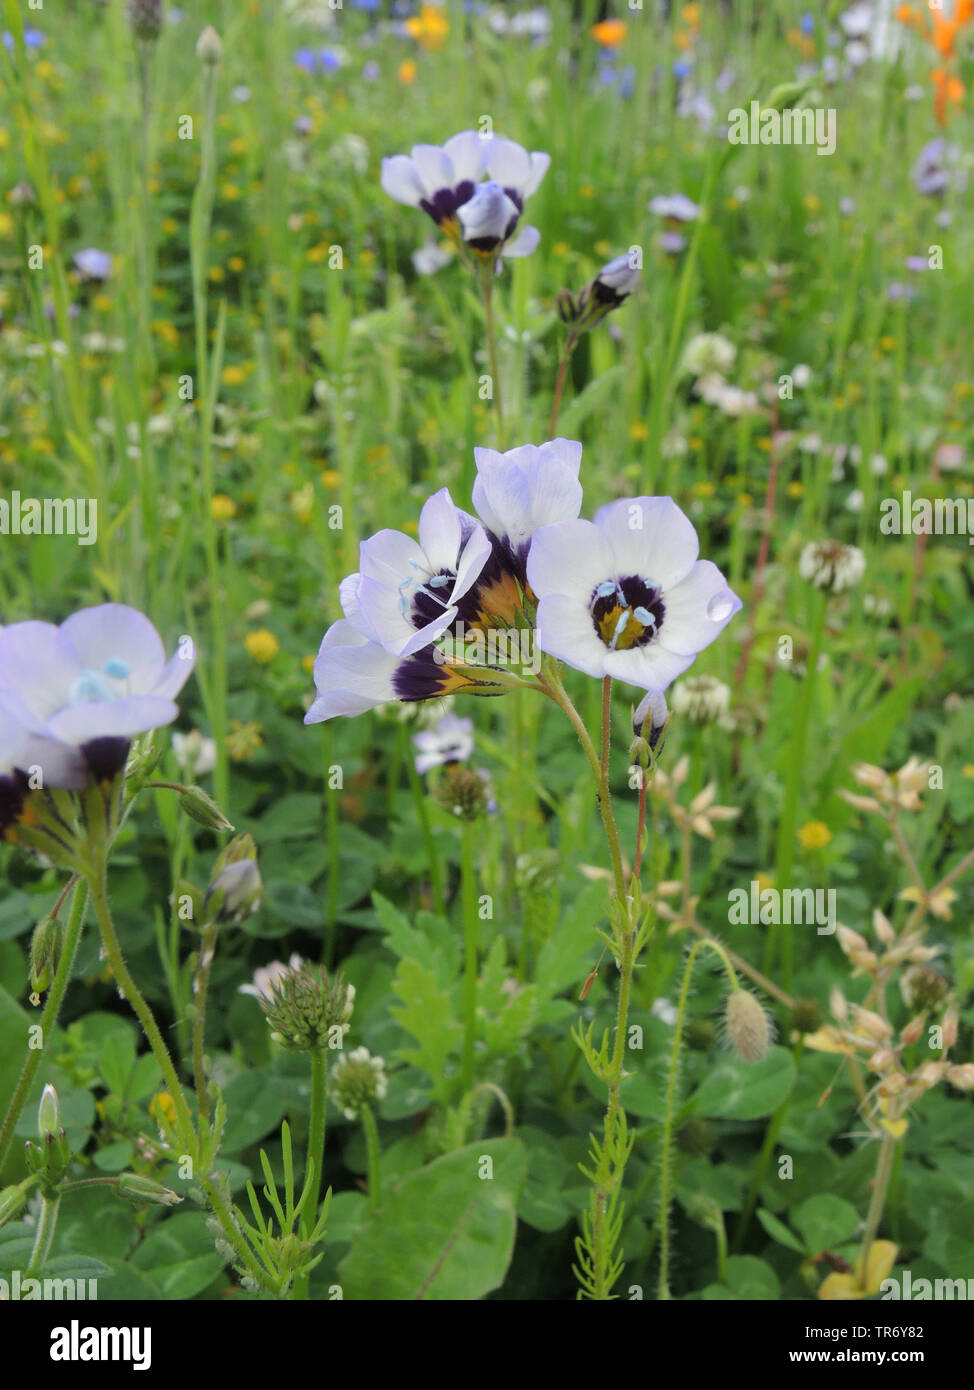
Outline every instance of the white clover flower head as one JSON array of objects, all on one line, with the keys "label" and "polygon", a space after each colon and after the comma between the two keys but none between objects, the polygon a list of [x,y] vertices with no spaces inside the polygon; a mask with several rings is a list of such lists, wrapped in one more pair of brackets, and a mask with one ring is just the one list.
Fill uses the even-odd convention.
[{"label": "white clover flower head", "polygon": [[359,1116],[364,1108],[373,1106],[385,1097],[388,1085],[384,1061],[380,1056],[373,1057],[365,1046],[341,1054],[329,1077],[329,1088],[333,1097],[347,1119],[353,1120]]},{"label": "white clover flower head", "polygon": [[862,579],[866,567],[865,556],[858,547],[830,540],[809,543],[804,547],[799,560],[799,575],[818,588],[840,593],[854,586]]},{"label": "white clover flower head", "polygon": [[216,745],[214,740],[203,735],[197,728],[185,734],[178,731],[173,733],[171,742],[174,755],[181,770],[189,778],[205,775],[214,769],[216,762]]},{"label": "white clover flower head", "polygon": [[696,675],[683,678],[673,686],[670,699],[674,714],[684,717],[692,723],[701,725],[718,722],[730,709],[730,688],[715,677],[708,675]]},{"label": "white clover flower head", "polygon": [[736,358],[737,348],[732,342],[719,333],[700,333],[691,338],[685,346],[682,359],[682,369],[696,376],[722,375],[731,369]]},{"label": "white clover flower head", "polygon": [[272,1001],[274,985],[286,975],[298,971],[303,964],[303,959],[298,953],[292,953],[289,962],[285,964],[276,960],[255,970],[252,983],[239,986],[239,992],[267,1002]]},{"label": "white clover flower head", "polygon": [[800,389],[806,389],[812,380],[812,370],[807,364],[801,363],[795,365],[792,369],[792,376],[794,384]]},{"label": "white clover flower head", "polygon": [[644,497],[618,500],[599,510],[594,521],[569,520],[540,528],[533,538],[527,561],[527,579],[538,600],[538,638],[542,649],[594,677],[611,676],[660,692],[691,665],[697,653],[713,642],[742,605],[715,564],[698,559],[699,543],[695,527],[670,497]]}]

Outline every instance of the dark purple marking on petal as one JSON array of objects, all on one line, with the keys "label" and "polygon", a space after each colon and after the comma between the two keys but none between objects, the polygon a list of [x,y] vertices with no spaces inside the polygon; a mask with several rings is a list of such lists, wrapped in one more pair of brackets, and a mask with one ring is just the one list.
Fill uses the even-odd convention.
[{"label": "dark purple marking on petal", "polygon": [[110,781],[124,768],[130,748],[130,739],[117,736],[102,736],[91,740],[81,745],[81,752],[89,769],[97,782]]}]

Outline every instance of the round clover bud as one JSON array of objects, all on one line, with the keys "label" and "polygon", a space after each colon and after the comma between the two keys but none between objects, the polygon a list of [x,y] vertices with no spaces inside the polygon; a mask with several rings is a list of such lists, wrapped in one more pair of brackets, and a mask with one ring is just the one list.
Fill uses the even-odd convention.
[{"label": "round clover bud", "polygon": [[712,1126],[705,1119],[691,1118],[679,1128],[676,1138],[677,1146],[680,1152],[693,1157],[706,1156],[714,1149],[715,1137]]},{"label": "round clover bud", "polygon": [[823,1016],[823,1011],[819,1003],[813,999],[799,999],[794,1001],[792,1009],[792,1026],[795,1031],[802,1034],[814,1033],[820,1027]]},{"label": "round clover bud", "polygon": [[162,28],[163,12],[162,0],[128,0],[127,15],[129,25],[135,38],[144,42],[153,42],[158,38]]},{"label": "round clover bud", "polygon": [[123,1172],[118,1179],[117,1186],[118,1194],[138,1207],[147,1204],[170,1206],[178,1205],[183,1199],[179,1194],[144,1175],[130,1172]]},{"label": "round clover bud", "polygon": [[488,790],[484,780],[476,770],[459,763],[444,765],[434,789],[434,799],[444,809],[464,821],[475,821],[486,813],[488,805]]},{"label": "round clover bud", "polygon": [[37,925],[32,938],[30,952],[29,982],[32,991],[38,994],[42,993],[50,987],[60,959],[62,940],[62,928],[57,919],[49,917]]},{"label": "round clover bud", "polygon": [[200,35],[196,45],[196,55],[204,66],[215,66],[221,61],[223,50],[222,42],[216,30],[211,26],[206,26]]},{"label": "round clover bud", "polygon": [[943,974],[927,965],[918,964],[907,967],[900,979],[900,992],[905,1003],[911,1011],[935,1009],[946,997],[950,988],[950,982]]},{"label": "round clover bud", "polygon": [[339,973],[330,981],[324,967],[306,961],[297,970],[287,970],[271,983],[269,996],[258,997],[275,1040],[290,1049],[303,1051],[336,1046],[349,1030],[355,991]]},{"label": "round clover bud", "polygon": [[49,1083],[43,1088],[38,1110],[38,1136],[43,1141],[47,1135],[56,1135],[60,1127],[59,1104],[57,1095],[53,1086]]},{"label": "round clover bud", "polygon": [[386,1095],[387,1080],[383,1058],[372,1056],[366,1048],[361,1047],[342,1055],[335,1067],[330,1078],[330,1087],[333,1098],[347,1119],[355,1119],[366,1107],[371,1108]]},{"label": "round clover bud", "polygon": [[764,1007],[754,995],[738,988],[729,995],[725,1009],[724,1024],[727,1042],[743,1061],[753,1063],[760,1061],[767,1053],[773,1034],[772,1026]]},{"label": "round clover bud", "polygon": [[703,1018],[697,1019],[692,1018],[687,1022],[684,1032],[685,1042],[691,1051],[708,1052],[715,1042],[716,1029],[712,1020]]}]

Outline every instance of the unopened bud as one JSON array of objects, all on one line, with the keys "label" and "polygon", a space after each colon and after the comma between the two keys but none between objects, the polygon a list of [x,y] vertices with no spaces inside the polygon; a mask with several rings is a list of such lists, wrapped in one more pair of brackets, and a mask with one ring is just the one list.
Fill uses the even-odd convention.
[{"label": "unopened bud", "polygon": [[152,1204],[167,1206],[173,1206],[184,1200],[178,1193],[143,1175],[124,1171],[118,1178],[118,1194],[135,1205]]},{"label": "unopened bud", "polygon": [[749,1063],[760,1061],[766,1054],[773,1035],[772,1025],[760,1001],[753,994],[738,988],[730,994],[726,1002],[724,1023],[727,1041],[740,1058]]},{"label": "unopened bud", "polygon": [[60,923],[54,917],[48,917],[36,926],[31,942],[30,954],[29,982],[32,991],[39,994],[44,992],[50,987],[60,959],[63,933]]},{"label": "unopened bud", "polygon": [[956,1088],[965,1091],[974,1091],[974,1064],[970,1063],[948,1066],[946,1073],[947,1081]]},{"label": "unopened bud", "polygon": [[59,1106],[58,1098],[54,1087],[50,1084],[46,1084],[43,1090],[38,1109],[38,1136],[43,1140],[48,1135],[55,1135],[60,1127]]},{"label": "unopened bud", "polygon": [[944,1013],[941,1025],[944,1051],[948,1050],[956,1043],[958,1034],[958,1013],[952,1006]]},{"label": "unopened bud", "polygon": [[244,859],[223,868],[212,881],[204,900],[204,917],[210,921],[238,924],[259,908],[263,887],[259,870],[255,861],[251,859]]},{"label": "unopened bud", "polygon": [[917,1042],[923,1036],[925,1020],[926,1015],[921,1013],[914,1018],[901,1030],[900,1037],[901,1042],[905,1045],[911,1045]]},{"label": "unopened bud", "polygon": [[162,28],[163,12],[162,0],[128,0],[127,9],[128,22],[134,36],[145,43],[153,42],[158,38]]},{"label": "unopened bud", "polygon": [[873,914],[873,924],[874,930],[877,936],[883,944],[890,945],[895,939],[895,933],[893,928],[886,916],[877,908]]},{"label": "unopened bud", "polygon": [[222,42],[216,30],[211,26],[206,26],[202,32],[196,44],[196,55],[204,66],[215,66],[221,61],[223,50]]},{"label": "unopened bud", "polygon": [[190,817],[208,829],[221,831],[234,829],[214,799],[201,787],[193,786],[186,789],[179,799],[180,806]]}]

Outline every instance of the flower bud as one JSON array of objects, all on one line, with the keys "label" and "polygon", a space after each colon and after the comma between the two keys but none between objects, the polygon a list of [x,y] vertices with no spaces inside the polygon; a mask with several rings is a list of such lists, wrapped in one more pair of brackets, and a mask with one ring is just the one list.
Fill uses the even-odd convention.
[{"label": "flower bud", "polygon": [[814,1033],[821,1025],[823,1012],[819,1003],[812,999],[798,999],[794,1001],[792,1012],[792,1026],[795,1031],[801,1034]]},{"label": "flower bud", "polygon": [[204,790],[196,785],[186,789],[179,798],[180,807],[194,820],[208,829],[220,831],[234,829],[214,799]]},{"label": "flower bud", "polygon": [[210,67],[216,66],[221,60],[223,51],[222,41],[213,26],[206,26],[200,35],[196,45],[196,54],[203,65]]},{"label": "flower bud", "polygon": [[900,978],[900,993],[908,1008],[925,1009],[934,1008],[944,1000],[950,989],[950,981],[938,971],[924,964],[913,964],[904,971]]},{"label": "flower bud", "polygon": [[958,1034],[958,1015],[956,1009],[951,1007],[944,1013],[941,1025],[944,1051],[948,1050],[956,1043]]},{"label": "flower bud", "polygon": [[43,1141],[47,1135],[55,1135],[60,1128],[59,1105],[58,1098],[54,1087],[49,1083],[43,1089],[38,1109],[38,1135]]},{"label": "flower bud", "polygon": [[917,1042],[923,1035],[926,1014],[921,1013],[912,1019],[900,1032],[900,1040],[905,1045],[911,1045]]},{"label": "flower bud", "polygon": [[219,869],[209,885],[203,904],[203,921],[238,925],[248,916],[259,909],[263,891],[263,884],[257,864],[253,858],[245,858],[227,864]]},{"label": "flower bud", "polygon": [[138,1207],[147,1204],[174,1206],[183,1200],[179,1194],[144,1175],[130,1172],[124,1172],[118,1176],[118,1194]]},{"label": "flower bud", "polygon": [[974,1090],[974,1064],[970,1063],[949,1066],[946,1071],[946,1078],[951,1085],[960,1090],[969,1091]]},{"label": "flower bud", "polygon": [[767,1053],[773,1034],[772,1026],[764,1007],[754,995],[742,989],[737,989],[730,994],[726,1002],[724,1022],[727,1041],[741,1059],[749,1063],[760,1061]]},{"label": "flower bud", "polygon": [[488,790],[484,780],[476,770],[459,763],[451,763],[443,767],[433,790],[434,799],[444,809],[464,821],[475,821],[486,813],[488,805]]},{"label": "flower bud", "polygon": [[56,918],[48,917],[37,925],[32,937],[30,951],[29,983],[32,991],[38,994],[42,993],[50,987],[60,959],[63,934],[61,926]]},{"label": "flower bud", "polygon": [[153,42],[158,39],[162,27],[163,13],[162,0],[128,0],[127,15],[129,25],[135,38],[144,42]]},{"label": "flower bud", "polygon": [[339,973],[330,980],[324,968],[306,961],[296,970],[287,970],[269,983],[269,995],[258,995],[258,1001],[263,1008],[274,1039],[289,1049],[304,1050],[334,1046],[349,1030],[355,991]]}]

